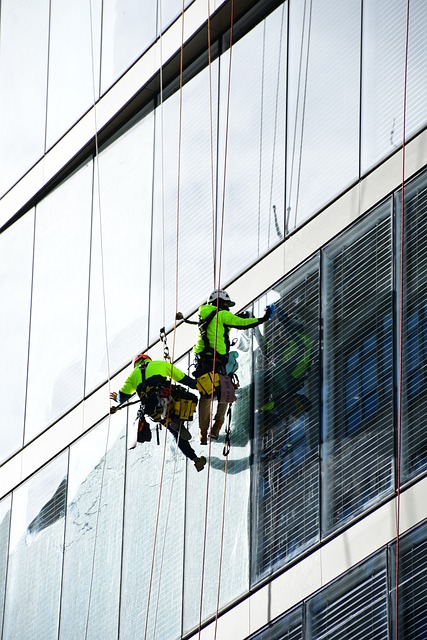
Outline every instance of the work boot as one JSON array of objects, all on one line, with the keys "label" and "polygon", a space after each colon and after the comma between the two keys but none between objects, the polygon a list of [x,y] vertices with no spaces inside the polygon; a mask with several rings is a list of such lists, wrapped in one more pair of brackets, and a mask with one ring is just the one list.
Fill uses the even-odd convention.
[{"label": "work boot", "polygon": [[217,423],[215,422],[212,427],[210,435],[210,439],[213,440],[218,440],[219,435],[222,427],[222,423]]},{"label": "work boot", "polygon": [[199,436],[199,440],[201,445],[207,445],[207,430],[200,430]]},{"label": "work boot", "polygon": [[206,457],[202,456],[200,456],[194,461],[194,465],[195,465],[197,471],[199,472],[203,470],[206,463]]}]

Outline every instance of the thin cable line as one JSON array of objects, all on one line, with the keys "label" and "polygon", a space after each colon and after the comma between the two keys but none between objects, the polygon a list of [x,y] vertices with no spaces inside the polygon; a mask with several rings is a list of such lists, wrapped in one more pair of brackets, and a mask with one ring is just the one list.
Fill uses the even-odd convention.
[{"label": "thin cable line", "polygon": [[410,0],[407,0],[406,9],[406,21],[404,67],[403,86],[403,115],[402,138],[402,181],[401,214],[400,276],[399,299],[399,307],[400,311],[399,324],[399,384],[398,401],[397,424],[397,487],[396,510],[396,547],[395,562],[396,586],[395,597],[396,619],[396,640],[399,638],[399,611],[400,543],[401,497],[401,464],[402,442],[402,413],[403,391],[402,383],[403,367],[403,316],[404,298],[403,294],[405,258],[404,250],[405,214],[405,179],[406,157],[406,135],[407,113],[407,92],[408,70],[409,36]]}]

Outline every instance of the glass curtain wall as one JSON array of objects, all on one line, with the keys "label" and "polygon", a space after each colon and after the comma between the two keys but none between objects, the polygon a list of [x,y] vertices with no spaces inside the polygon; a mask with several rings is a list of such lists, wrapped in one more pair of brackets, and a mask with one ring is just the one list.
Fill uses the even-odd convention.
[{"label": "glass curtain wall", "polygon": [[23,436],[29,335],[34,233],[34,208],[0,235],[0,298],[3,302],[3,311],[0,315],[0,388],[7,390],[7,396],[1,408],[0,447],[0,464],[23,445]]},{"label": "glass curtain wall", "polygon": [[121,411],[88,433],[70,448],[65,540],[61,600],[60,640],[68,640],[73,637],[91,639],[101,638],[115,640],[118,636],[121,565],[122,549],[125,465],[126,445],[126,412]]},{"label": "glass curtain wall", "polygon": [[252,405],[252,375],[251,330],[231,332],[238,341],[234,346],[238,354],[239,367],[237,373],[240,383],[236,403],[232,405],[230,448],[228,456],[223,455],[226,444],[226,421],[216,442],[212,442],[202,449],[208,461],[203,474],[194,479],[190,470],[187,481],[183,616],[185,633],[196,626],[249,588],[250,528],[251,501],[250,496],[250,460],[252,433],[251,421]]},{"label": "glass curtain wall", "polygon": [[3,619],[4,611],[6,588],[6,581],[8,557],[8,553],[10,529],[11,507],[11,493],[0,502],[0,635],[2,636]]},{"label": "glass curtain wall", "polygon": [[[228,282],[282,240],[284,236],[284,170],[286,79],[287,27],[287,4],[286,2],[246,35],[221,56],[218,161],[218,242],[218,278],[222,284]],[[230,44],[228,34],[224,39],[223,46],[228,48]]]},{"label": "glass curtain wall", "polygon": [[288,126],[286,161],[288,231],[292,231],[358,178],[359,172],[359,102],[361,27],[361,0],[310,0],[310,2],[290,2],[289,33]]},{"label": "glass curtain wall", "polygon": [[50,0],[49,58],[47,116],[46,125],[46,148],[49,149],[79,118],[94,102],[99,97],[100,35],[102,0],[75,0],[71,3],[60,0]]},{"label": "glass curtain wall", "polygon": [[323,409],[323,471],[324,479],[323,506],[324,532],[328,532],[371,505],[382,495],[389,493],[394,487],[393,345],[392,328],[393,292],[393,252],[391,218],[392,208],[390,199],[360,223],[329,244],[324,250],[323,273],[324,344],[323,375],[325,390]]},{"label": "glass curtain wall", "polygon": [[148,336],[152,198],[153,162],[153,134],[154,120],[153,113],[149,112],[138,122],[123,132],[95,157],[94,170],[93,223],[92,238],[86,379],[86,392],[88,393],[116,372],[138,352],[146,349]]},{"label": "glass curtain wall", "polygon": [[[399,149],[402,143],[405,90],[405,64],[407,28],[408,32],[407,80],[406,93],[406,135],[407,139],[424,125],[426,121],[424,106],[427,96],[427,43],[425,37],[427,26],[427,16],[424,0],[413,0],[409,3],[403,1],[387,3],[383,0],[364,2],[363,15],[362,107],[361,164],[362,173],[367,171],[384,158]],[[409,4],[409,17],[406,13]]]},{"label": "glass curtain wall", "polygon": [[426,374],[427,356],[427,253],[426,249],[427,215],[427,183],[426,176],[422,176],[405,188],[405,201],[403,209],[400,192],[396,198],[397,206],[404,219],[404,240],[398,250],[403,251],[404,260],[403,271],[403,308],[399,310],[401,314],[403,335],[402,410],[402,476],[404,480],[409,480],[427,468],[426,405],[427,378]]},{"label": "glass curtain wall", "polygon": [[215,177],[216,173],[215,156],[218,67],[217,61],[199,73],[183,86],[181,97],[179,90],[156,108],[156,148],[154,185],[152,258],[150,310],[150,342],[157,340],[161,326],[172,328],[177,310],[187,314],[195,309],[209,294],[213,286],[214,253]]},{"label": "glass curtain wall", "polygon": [[34,640],[57,640],[60,609],[60,597],[66,504],[68,455],[66,451],[13,492],[13,506],[10,526],[9,555],[7,574],[7,585],[2,640],[11,640],[28,637],[29,629]]},{"label": "glass curtain wall", "polygon": [[273,572],[319,539],[320,531],[319,509],[320,489],[319,424],[319,325],[320,318],[319,255],[276,286],[270,294],[270,298],[275,294],[276,309],[273,319],[255,331],[255,431],[254,448],[256,464],[254,468],[254,510],[253,579],[258,580]]},{"label": "glass curtain wall", "polygon": [[47,68],[49,28],[49,0],[32,1],[2,0],[0,10],[0,177],[0,196],[6,191],[42,156],[44,151],[47,90]]},{"label": "glass curtain wall", "polygon": [[33,283],[25,429],[26,444],[48,425],[83,398],[87,325],[90,238],[92,199],[92,161],[75,172],[73,176],[57,188],[36,207]]}]

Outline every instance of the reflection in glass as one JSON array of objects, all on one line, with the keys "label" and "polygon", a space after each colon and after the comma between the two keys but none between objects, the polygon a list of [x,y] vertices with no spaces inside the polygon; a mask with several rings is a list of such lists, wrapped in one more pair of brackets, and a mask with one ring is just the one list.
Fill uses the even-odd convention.
[{"label": "reflection in glass", "polygon": [[70,448],[70,457],[63,581],[61,612],[60,639],[79,638],[108,638],[112,640],[117,638],[121,562],[126,434],[126,414],[124,410],[88,433]]},{"label": "reflection in glass", "polygon": [[211,105],[209,91],[210,84],[208,69],[202,71],[184,86],[181,131],[180,124],[179,93],[175,94],[156,110],[156,138],[159,151],[156,155],[153,226],[153,251],[150,320],[150,342],[158,338],[159,329],[165,325],[171,327],[177,310],[187,314],[195,309],[202,300],[207,298],[213,286],[213,250],[214,236],[212,192],[215,168],[212,164],[212,158],[210,110],[213,109],[213,129],[216,122],[216,82],[218,67],[216,63],[211,66],[213,96]]},{"label": "reflection in glass", "polygon": [[8,399],[1,404],[0,435],[0,463],[23,444],[23,435],[26,382],[28,350],[33,241],[34,229],[34,210],[31,210],[11,227],[0,235],[0,295],[3,311],[0,315],[0,386],[5,392]]},{"label": "reflection in glass", "polygon": [[288,231],[291,231],[324,205],[358,177],[359,147],[360,24],[361,0],[350,0],[344,3],[333,0],[313,0],[310,3],[290,3],[289,87],[288,92],[289,105],[287,147],[287,201]]},{"label": "reflection in glass", "polygon": [[323,460],[323,524],[325,532],[333,530],[375,504],[392,490],[394,481],[393,397],[391,383],[393,376],[393,335],[391,329],[393,280],[392,267],[391,201],[388,201],[360,223],[330,243],[324,252],[324,344],[323,377],[324,381]]},{"label": "reflection in glass", "polygon": [[[233,46],[231,82],[229,87],[229,51],[221,57],[221,79],[218,164],[219,168],[219,192],[223,192],[225,172],[225,199],[223,212],[222,195],[218,200],[218,242],[221,243],[221,227],[224,223],[221,251],[221,282],[226,283],[284,238],[284,131],[285,117],[287,5],[286,2],[271,15]],[[227,131],[227,115],[229,107],[229,125]]]},{"label": "reflection in glass", "polygon": [[48,89],[47,122],[47,134],[46,147],[49,148],[93,103],[99,92],[100,29],[101,23],[101,0],[75,0],[71,3],[60,0],[51,0],[50,21],[49,68]]},{"label": "reflection in glass", "polygon": [[16,490],[13,495],[13,505],[10,530],[9,557],[3,635],[4,639],[27,638],[30,630],[37,630],[35,637],[45,640],[57,640],[58,632],[59,613],[66,501],[67,452],[59,456]]},{"label": "reflection in glass", "polygon": [[255,435],[254,442],[256,470],[253,492],[255,508],[252,567],[255,581],[272,573],[318,540],[320,533],[320,492],[319,481],[320,471],[319,448],[319,343],[319,262],[317,257],[277,285],[268,295],[261,308],[267,303],[275,302],[276,310],[272,319],[257,331],[254,351],[255,365]]},{"label": "reflection in glass", "polygon": [[250,486],[251,396],[252,367],[251,338],[249,331],[238,331],[239,342],[235,345],[239,352],[239,368],[237,372],[240,382],[236,402],[232,406],[232,416],[230,440],[230,452],[227,459],[223,454],[225,442],[225,426],[221,431],[218,441],[200,449],[209,460],[202,475],[194,480],[190,468],[187,479],[186,527],[185,536],[184,597],[183,617],[185,633],[193,628],[249,588],[249,566]]},{"label": "reflection in glass", "polygon": [[49,0],[31,1],[1,0],[0,51],[0,194],[4,193],[13,183],[43,155],[45,136],[49,13]]},{"label": "reflection in glass", "polygon": [[[150,232],[152,209],[153,115],[149,114],[142,120],[101,152],[95,164],[94,213],[92,239],[86,391],[91,390],[132,359],[134,355],[147,347],[147,333],[149,304],[150,248]],[[98,160],[99,164],[99,186],[98,181]]]},{"label": "reflection in glass", "polygon": [[86,337],[92,183],[92,165],[88,164],[80,169],[39,204],[36,210],[34,271],[31,320],[28,384],[25,429],[26,443],[83,397],[83,389]]}]

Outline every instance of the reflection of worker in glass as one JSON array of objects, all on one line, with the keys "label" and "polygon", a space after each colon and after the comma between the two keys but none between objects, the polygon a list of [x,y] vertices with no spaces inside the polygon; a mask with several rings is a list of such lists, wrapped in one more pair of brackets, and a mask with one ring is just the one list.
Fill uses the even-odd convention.
[{"label": "reflection of worker in glass", "polygon": [[[291,317],[283,311],[278,310],[277,320],[271,328],[272,333],[267,339],[263,346],[264,370],[263,374],[261,404],[258,410],[265,418],[274,416],[279,419],[297,419],[310,409],[311,403],[307,397],[302,391],[309,369],[312,349],[312,343],[310,339],[304,332],[302,322],[296,317]],[[268,430],[269,426],[266,421],[264,428]]]}]

